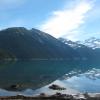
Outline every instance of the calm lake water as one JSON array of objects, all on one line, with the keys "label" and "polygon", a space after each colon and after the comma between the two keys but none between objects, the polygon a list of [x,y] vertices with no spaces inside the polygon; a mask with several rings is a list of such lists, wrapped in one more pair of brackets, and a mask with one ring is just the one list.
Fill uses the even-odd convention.
[{"label": "calm lake water", "polygon": [[17,62],[5,62],[0,63],[0,88],[4,88],[6,89],[10,86],[14,84],[18,84],[20,85],[20,89],[28,89],[26,88],[36,89],[40,87],[44,86],[51,83],[52,82],[58,79],[68,86],[72,88],[76,89],[82,92],[86,91],[89,92],[100,92],[100,63],[96,62],[83,61],[67,62],[69,61],[19,61]]}]

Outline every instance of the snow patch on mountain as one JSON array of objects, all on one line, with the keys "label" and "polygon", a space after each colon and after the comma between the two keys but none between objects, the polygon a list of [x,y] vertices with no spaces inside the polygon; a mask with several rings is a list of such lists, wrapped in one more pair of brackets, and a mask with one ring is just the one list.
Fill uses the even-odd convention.
[{"label": "snow patch on mountain", "polygon": [[74,42],[70,40],[63,38],[59,38],[59,40],[68,45],[71,47],[77,49],[75,48],[80,48],[84,46],[87,47],[94,49],[100,48],[100,39],[94,38],[96,37],[92,37],[83,41],[78,41]]},{"label": "snow patch on mountain", "polygon": [[83,42],[83,44],[93,49],[100,48],[100,39],[94,38],[96,37],[92,37],[88,39]]}]

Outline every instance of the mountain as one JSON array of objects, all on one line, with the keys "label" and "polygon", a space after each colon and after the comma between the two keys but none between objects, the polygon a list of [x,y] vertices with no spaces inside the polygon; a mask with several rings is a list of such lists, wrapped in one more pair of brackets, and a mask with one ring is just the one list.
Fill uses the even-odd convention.
[{"label": "mountain", "polygon": [[81,48],[83,46],[85,45],[80,44],[80,42],[79,41],[75,42],[72,41],[67,39],[63,38],[60,37],[59,40],[65,44],[66,44],[73,48],[74,49]]},{"label": "mountain", "polygon": [[100,38],[90,37],[92,38],[90,38],[86,40],[85,39],[84,45],[85,45],[93,49],[94,53],[94,58],[99,60],[100,58]]},{"label": "mountain", "polygon": [[88,48],[92,48],[91,49],[93,57],[91,58],[94,58],[95,61],[100,59],[100,39],[98,38],[92,37],[88,39],[87,39],[80,44],[82,44],[88,47]]},{"label": "mountain", "polygon": [[63,43],[57,39],[48,34],[41,31],[33,28],[34,29],[29,30],[23,27],[11,27],[13,28],[8,28],[4,30],[1,30],[0,33],[0,57],[1,61],[3,59],[73,59],[73,58],[78,56],[73,48],[70,47],[70,46]]},{"label": "mountain", "polygon": [[93,49],[95,49],[100,48],[100,39],[94,38],[96,37],[92,37],[88,39],[83,42],[83,44]]},{"label": "mountain", "polygon": [[100,48],[100,39],[98,38],[92,37],[83,41],[78,41],[74,42],[70,40],[63,38],[59,38],[59,40],[66,44],[75,49],[77,48],[84,47],[82,46],[88,47],[92,49],[95,49]]},{"label": "mountain", "polygon": [[76,51],[80,56],[82,60],[95,60],[95,61],[100,59],[100,39],[92,38],[88,39],[83,42],[79,41],[74,42],[70,40],[63,38],[59,38],[60,41],[68,45],[74,49],[75,51],[76,49]]}]

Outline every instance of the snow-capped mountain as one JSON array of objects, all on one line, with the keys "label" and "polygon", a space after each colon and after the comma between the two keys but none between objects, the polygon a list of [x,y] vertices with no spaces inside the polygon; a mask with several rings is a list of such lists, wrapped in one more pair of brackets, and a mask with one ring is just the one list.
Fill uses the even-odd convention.
[{"label": "snow-capped mountain", "polygon": [[96,37],[92,37],[88,39],[87,39],[84,41],[78,41],[74,42],[70,40],[62,38],[59,38],[59,40],[73,48],[75,48],[75,49],[83,47],[83,46],[88,47],[94,49],[100,48],[100,39],[94,38]]},{"label": "snow-capped mountain", "polygon": [[94,38],[96,37],[92,37],[88,39],[83,42],[83,45],[85,45],[93,49],[100,48],[100,39]]},{"label": "snow-capped mountain", "polygon": [[82,60],[87,60],[98,61],[100,58],[100,39],[98,39],[91,37],[93,38],[88,39],[84,41],[79,41],[73,42],[73,41],[61,38],[59,40],[66,44],[67,45],[69,45],[71,47],[78,53]]},{"label": "snow-capped mountain", "polygon": [[59,38],[59,40],[66,44],[75,49],[83,47],[84,45],[80,43],[82,42],[79,41],[73,42],[73,41],[63,38]]}]

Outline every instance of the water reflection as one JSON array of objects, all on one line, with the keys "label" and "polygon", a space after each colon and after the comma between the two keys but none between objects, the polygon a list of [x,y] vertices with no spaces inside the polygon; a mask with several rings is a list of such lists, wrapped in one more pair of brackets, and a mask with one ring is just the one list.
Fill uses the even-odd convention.
[{"label": "water reflection", "polygon": [[[73,71],[73,77],[74,76],[78,73],[74,73],[74,72],[79,71],[79,73],[83,73],[95,66],[97,67],[99,65],[98,63],[94,64],[96,63],[90,64],[92,63],[88,61],[82,62],[75,61],[71,62],[65,61],[20,61],[18,62],[6,62],[0,63],[0,86],[1,88],[5,88],[11,86],[13,84],[19,84],[21,87],[21,89],[30,88],[35,89],[41,87],[50,83],[53,81],[54,81],[65,74],[67,75],[70,72],[72,73]],[[70,74],[67,76],[71,77],[72,75],[72,74]]]},{"label": "water reflection", "polygon": [[74,75],[73,76],[73,72],[71,75],[71,71],[69,74],[72,76],[67,78],[66,78],[68,75],[66,76],[65,74],[64,77],[61,79],[59,80],[61,81],[69,87],[79,91],[82,92],[89,92],[96,93],[100,93],[100,69],[92,68],[92,69],[87,71],[84,73],[80,72],[82,73],[76,72],[78,74]]}]

